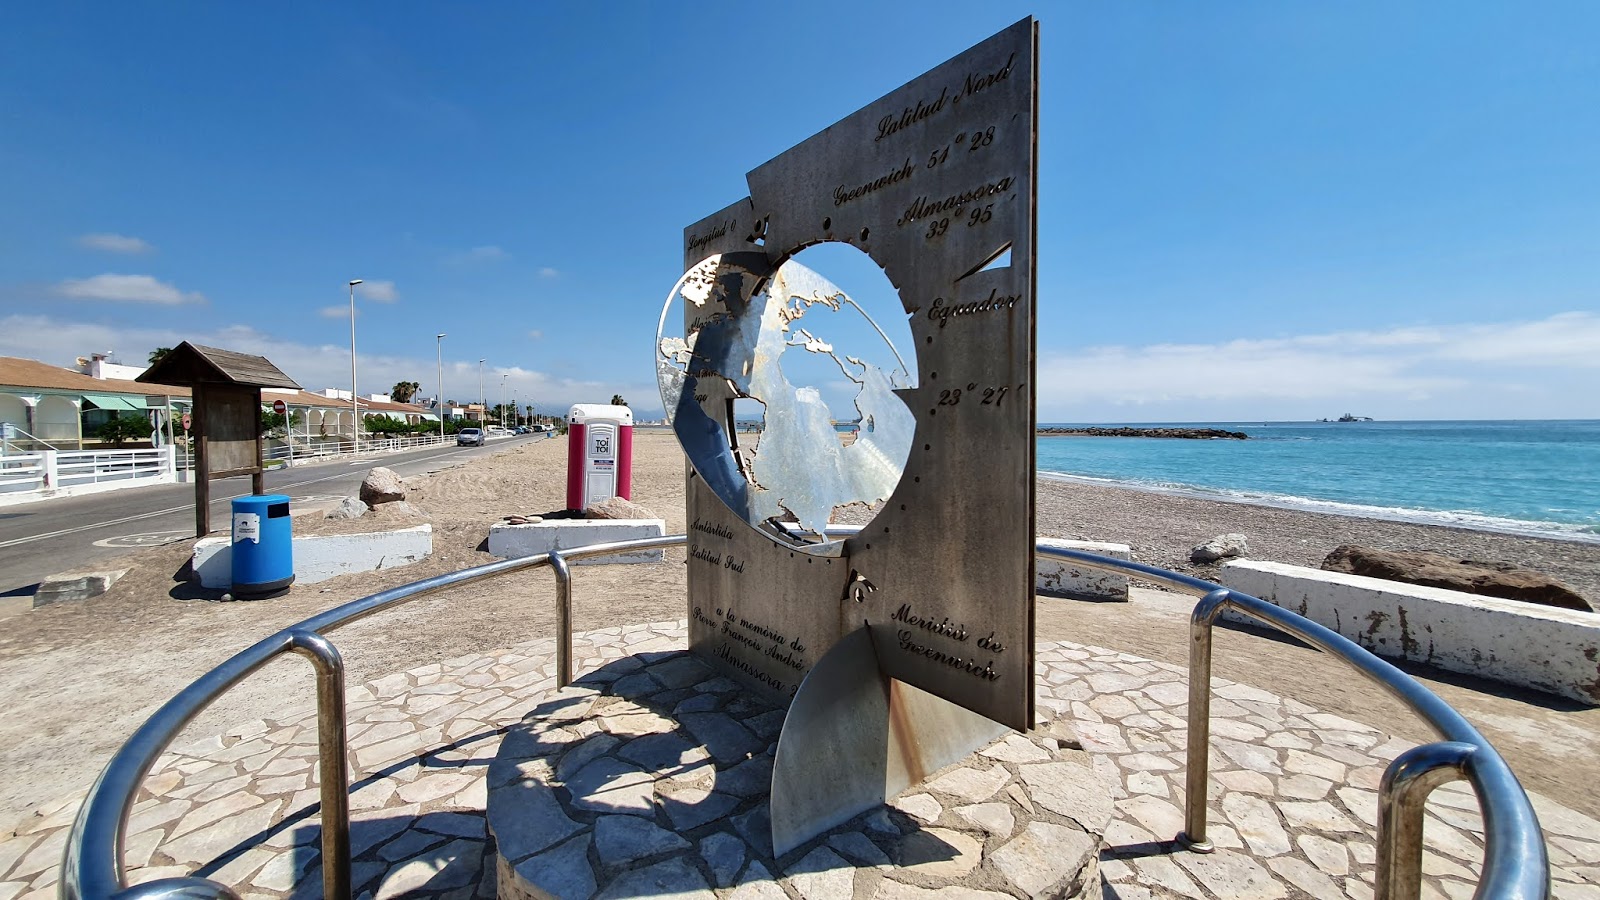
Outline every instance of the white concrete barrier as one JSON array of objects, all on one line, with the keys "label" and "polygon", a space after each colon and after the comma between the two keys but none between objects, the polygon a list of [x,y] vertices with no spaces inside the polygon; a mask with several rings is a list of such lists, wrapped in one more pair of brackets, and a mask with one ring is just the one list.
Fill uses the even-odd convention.
[{"label": "white concrete barrier", "polygon": [[[547,553],[553,550],[567,550],[597,543],[642,539],[665,536],[665,521],[658,519],[554,519],[532,524],[498,524],[491,526],[488,541],[488,553],[503,558],[519,558]],[[660,562],[664,560],[664,551],[660,549],[635,551],[572,561],[571,565],[627,564]]]},{"label": "white concrete barrier", "polygon": [[[357,534],[295,536],[292,540],[293,566],[297,584],[313,584],[342,575],[410,565],[432,554],[431,524],[423,524],[394,531]],[[231,537],[207,537],[196,542],[191,562],[193,570],[205,588],[226,589],[232,587]]]},{"label": "white concrete barrier", "polygon": [[[1126,575],[1098,570],[1078,565],[1068,560],[1037,557],[1036,562],[1036,576],[1035,589],[1037,593],[1082,600],[1127,602],[1129,598],[1129,580]],[[1038,546],[1077,550],[1124,560],[1132,560],[1131,548],[1125,544],[1042,538],[1038,540]]]},{"label": "white concrete barrier", "polygon": [[1238,560],[1224,564],[1220,580],[1224,586],[1261,598],[1331,628],[1378,655],[1427,664],[1443,669],[1553,693],[1592,706],[1600,705],[1600,613],[1580,612],[1399,582],[1269,562]]}]

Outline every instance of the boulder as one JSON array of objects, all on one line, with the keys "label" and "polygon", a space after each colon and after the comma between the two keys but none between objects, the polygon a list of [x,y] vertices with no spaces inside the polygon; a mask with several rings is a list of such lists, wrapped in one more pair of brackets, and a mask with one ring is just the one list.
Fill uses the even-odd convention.
[{"label": "boulder", "polygon": [[387,467],[376,467],[369,471],[360,488],[360,500],[370,507],[375,507],[381,504],[405,500],[405,493],[403,484],[397,473]]},{"label": "boulder", "polygon": [[368,510],[367,505],[358,497],[351,496],[344,498],[340,505],[326,514],[326,518],[335,519],[353,519],[362,517]]},{"label": "boulder", "polygon": [[1230,533],[1217,536],[1191,549],[1189,556],[1191,563],[1211,563],[1226,559],[1237,558],[1249,552],[1245,535],[1237,533]]},{"label": "boulder", "polygon": [[1440,554],[1420,551],[1391,551],[1357,545],[1341,545],[1333,550],[1320,566],[1324,570],[1352,574],[1580,611],[1594,611],[1593,606],[1573,589],[1541,573],[1508,564],[1458,559]]},{"label": "boulder", "polygon": [[659,518],[649,510],[622,497],[613,497],[590,505],[583,511],[586,519],[611,519],[624,520],[655,519]]}]

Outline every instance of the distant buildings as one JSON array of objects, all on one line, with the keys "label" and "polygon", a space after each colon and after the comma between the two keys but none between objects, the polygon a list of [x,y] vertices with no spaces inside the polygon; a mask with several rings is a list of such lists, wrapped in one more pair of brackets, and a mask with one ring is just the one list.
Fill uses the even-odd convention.
[{"label": "distant buildings", "polygon": [[[152,431],[169,413],[177,420],[192,404],[188,388],[134,383],[145,368],[119,365],[98,353],[78,360],[77,371],[25,358],[0,357],[0,421],[3,425],[3,445],[12,449],[34,449],[45,443],[58,449],[80,449],[100,425],[113,416],[134,414],[152,416]],[[296,440],[349,439],[354,427],[350,392],[330,389],[319,392],[265,389],[262,393],[263,410],[271,411],[276,400],[283,400]],[[355,404],[364,424],[367,416],[378,415],[413,425],[440,420],[434,404],[399,404],[383,393],[359,397]],[[445,413],[451,418],[483,419],[483,407],[473,404],[466,407],[447,407]],[[175,421],[174,430],[181,431],[181,426]]]},{"label": "distant buildings", "polygon": [[191,400],[188,388],[140,384],[131,381],[144,369],[110,364],[103,353],[81,360],[77,371],[29,359],[0,356],[0,423],[4,423],[4,443],[13,448],[30,448],[43,443],[62,449],[82,449],[84,438],[112,416],[128,413],[146,414],[158,408],[165,417],[167,408],[187,409]]}]

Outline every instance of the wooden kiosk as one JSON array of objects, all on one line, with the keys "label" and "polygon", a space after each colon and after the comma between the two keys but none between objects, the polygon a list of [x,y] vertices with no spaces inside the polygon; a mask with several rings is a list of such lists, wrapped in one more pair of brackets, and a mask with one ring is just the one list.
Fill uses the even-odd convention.
[{"label": "wooden kiosk", "polygon": [[261,389],[265,387],[297,389],[301,387],[264,357],[182,342],[137,378],[138,382],[190,387],[193,401],[191,432],[194,437],[196,537],[210,533],[210,479],[251,474],[253,495],[265,494],[262,458]]}]

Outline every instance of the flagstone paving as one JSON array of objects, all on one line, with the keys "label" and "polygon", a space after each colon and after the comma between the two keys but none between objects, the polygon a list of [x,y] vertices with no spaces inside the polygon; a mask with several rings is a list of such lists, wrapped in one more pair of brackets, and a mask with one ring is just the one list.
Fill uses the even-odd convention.
[{"label": "flagstone paving", "polygon": [[[1037,679],[1040,719],[1066,723],[1114,794],[1115,807],[1099,857],[1106,898],[1371,898],[1377,789],[1384,765],[1412,744],[1249,685],[1214,679],[1212,777],[1208,794],[1215,854],[1183,852],[1171,840],[1182,827],[1186,684],[1182,668],[1116,652],[1061,642],[1038,645]],[[1048,856],[1057,834],[1023,823],[1018,811],[1044,794],[1071,792],[1072,782],[1026,764],[1039,736],[1014,743],[1003,773],[984,761],[963,763],[908,791],[881,817],[896,829],[802,847],[769,866],[749,842],[761,838],[740,816],[664,829],[673,811],[706,806],[698,793],[687,807],[627,771],[725,748],[730,735],[701,736],[687,708],[675,714],[698,741],[644,740],[661,725],[647,716],[586,736],[592,761],[610,761],[589,776],[617,806],[593,823],[530,818],[525,838],[628,875],[612,881],[604,896],[652,895],[683,887],[688,897],[850,897],[859,886],[884,899],[957,896],[878,876],[903,839],[921,829],[952,847],[1012,848],[1010,866],[1022,882],[997,878],[987,894],[963,890],[959,896],[1024,896],[1027,867]],[[353,878],[357,897],[486,900],[496,894],[495,847],[484,820],[490,765],[513,726],[554,692],[554,643],[546,639],[419,667],[349,689]],[[184,742],[162,757],[146,782],[130,819],[125,859],[130,883],[196,873],[234,886],[246,900],[316,897],[321,894],[315,713],[308,700],[303,712]],[[1470,898],[1482,855],[1482,829],[1474,797],[1459,784],[1437,790],[1427,811],[1424,898]],[[81,793],[47,806],[0,842],[0,900],[43,900],[57,891],[59,860]],[[1600,898],[1600,822],[1534,794],[1550,853],[1556,898]],[[606,629],[577,636],[573,649],[578,671],[589,672],[628,657],[683,649],[687,631],[682,621]],[[767,721],[734,751],[755,756],[769,752],[777,731]],[[577,875],[556,893],[580,897],[590,888]],[[585,777],[569,751],[558,777]],[[693,842],[695,854],[680,854],[677,841]]]},{"label": "flagstone paving", "polygon": [[684,651],[636,654],[597,668],[542,702],[508,732],[489,771],[488,824],[496,845],[500,900],[639,893],[639,879],[656,879],[650,892],[710,896],[715,888],[731,889],[735,898],[789,887],[803,897],[1006,896],[1001,890],[1073,900],[1101,896],[1098,860],[1101,837],[1113,814],[1111,789],[1070,734],[1043,728],[1025,736],[1008,732],[926,779],[887,810],[877,806],[776,857],[772,854],[768,799],[783,711]]}]

